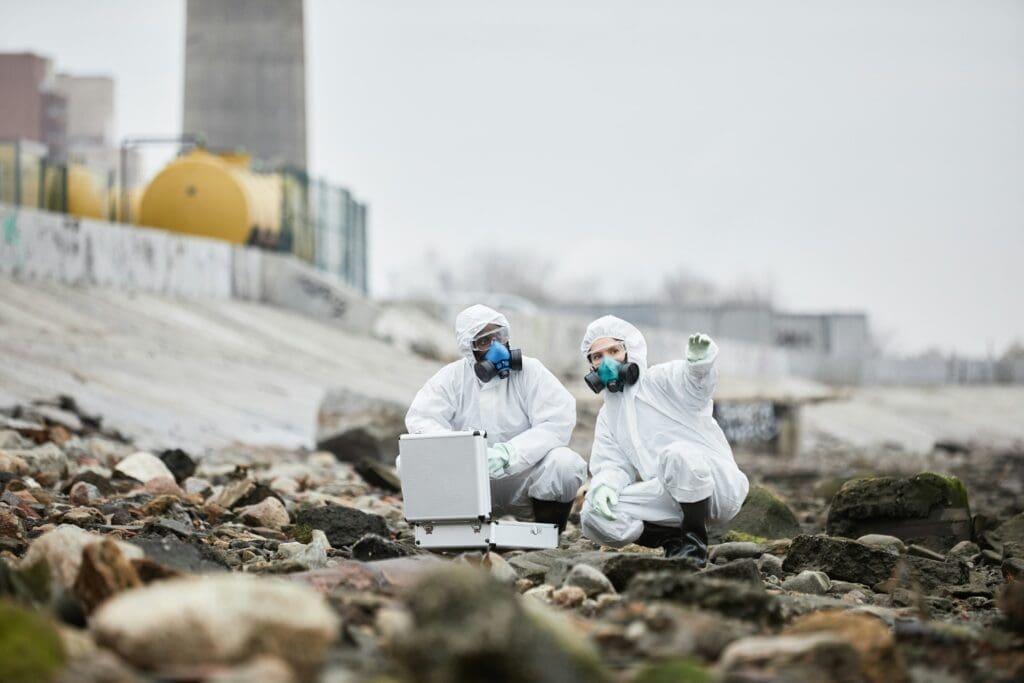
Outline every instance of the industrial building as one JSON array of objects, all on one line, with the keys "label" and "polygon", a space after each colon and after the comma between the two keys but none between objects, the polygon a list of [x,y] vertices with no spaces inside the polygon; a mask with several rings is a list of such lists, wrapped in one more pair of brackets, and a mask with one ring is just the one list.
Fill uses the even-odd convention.
[{"label": "industrial building", "polygon": [[55,77],[50,59],[30,53],[0,53],[0,139],[16,140],[22,139],[44,144],[54,158],[61,158],[65,150],[67,119],[67,109],[65,97],[55,89]]},{"label": "industrial building", "polygon": [[716,337],[785,350],[789,368],[793,374],[823,381],[847,384],[860,384],[864,375],[864,360],[873,352],[867,315],[860,313],[791,313],[775,310],[770,304],[762,302],[742,302],[699,305],[693,304],[670,304],[654,302],[559,306],[557,310],[591,319],[606,314],[619,316],[640,326],[687,332],[701,331]]}]

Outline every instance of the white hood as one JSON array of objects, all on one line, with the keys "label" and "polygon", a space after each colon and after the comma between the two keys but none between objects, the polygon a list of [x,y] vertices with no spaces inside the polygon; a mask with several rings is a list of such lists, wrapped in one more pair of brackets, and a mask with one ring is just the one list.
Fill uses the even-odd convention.
[{"label": "white hood", "polygon": [[478,335],[483,328],[490,324],[496,324],[510,330],[509,321],[504,315],[486,306],[478,304],[465,309],[457,315],[455,323],[455,332],[457,345],[460,352],[469,362],[475,362],[472,346],[472,339]]},{"label": "white hood", "polygon": [[634,325],[614,316],[608,315],[595,320],[588,325],[580,347],[581,352],[586,359],[594,341],[601,338],[608,337],[623,341],[629,361],[637,364],[640,368],[642,373],[647,367],[647,344],[642,334]]}]

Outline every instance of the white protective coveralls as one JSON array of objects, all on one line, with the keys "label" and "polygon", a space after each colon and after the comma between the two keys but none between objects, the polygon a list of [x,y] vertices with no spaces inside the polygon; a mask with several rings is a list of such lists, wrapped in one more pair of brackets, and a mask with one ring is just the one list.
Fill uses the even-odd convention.
[{"label": "white protective coveralls", "polygon": [[425,433],[482,429],[486,431],[488,444],[507,443],[513,448],[505,473],[491,479],[492,512],[495,516],[505,514],[528,518],[532,516],[531,498],[548,501],[571,502],[586,478],[586,463],[581,456],[567,447],[576,421],[575,399],[539,360],[523,355],[521,370],[511,372],[506,379],[495,378],[484,384],[475,375],[472,341],[489,323],[509,328],[507,317],[488,307],[474,304],[456,317],[455,329],[458,347],[464,358],[444,366],[417,393],[406,416],[406,426],[409,433]]},{"label": "white protective coveralls", "polygon": [[598,415],[590,464],[592,480],[588,491],[592,493],[601,483],[610,486],[618,495],[618,503],[611,509],[617,518],[611,521],[595,509],[589,492],[581,512],[582,530],[588,538],[607,545],[622,546],[637,540],[643,530],[643,521],[670,526],[681,526],[682,512],[679,503],[700,501],[710,496],[709,522],[725,522],[737,514],[750,488],[747,478],[737,467],[730,447],[717,421],[712,417],[713,403],[711,398],[719,377],[715,365],[718,349],[713,342],[702,360],[695,362],[680,360],[647,367],[647,344],[637,327],[613,316],[605,316],[589,324],[580,348],[586,358],[594,340],[607,337],[623,340],[628,360],[640,365],[639,381],[621,393],[605,393],[605,401]]}]

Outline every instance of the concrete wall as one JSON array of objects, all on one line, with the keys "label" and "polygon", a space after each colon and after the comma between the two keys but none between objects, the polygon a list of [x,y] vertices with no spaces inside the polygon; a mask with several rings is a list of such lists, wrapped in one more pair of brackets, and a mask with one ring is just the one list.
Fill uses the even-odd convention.
[{"label": "concrete wall", "polygon": [[997,382],[1012,383],[1020,383],[1024,378],[1024,374],[1014,376],[1012,370],[1006,373],[1005,366],[993,360],[981,360],[947,357],[936,354],[907,358],[886,358],[874,359],[865,362],[865,373],[866,383],[884,385],[932,386],[951,384],[988,384]]},{"label": "concrete wall", "polygon": [[335,322],[349,329],[370,333],[379,310],[357,290],[344,283],[338,277],[317,270],[293,256],[268,252],[258,252],[260,256],[262,290],[259,301],[306,314],[321,320]]},{"label": "concrete wall", "polygon": [[378,309],[353,288],[289,255],[230,245],[222,241],[175,234],[160,230],[78,219],[69,216],[0,204],[0,273],[26,279],[53,280],[64,284],[150,292],[170,296],[198,299],[231,299],[268,303],[362,332],[369,332]]}]

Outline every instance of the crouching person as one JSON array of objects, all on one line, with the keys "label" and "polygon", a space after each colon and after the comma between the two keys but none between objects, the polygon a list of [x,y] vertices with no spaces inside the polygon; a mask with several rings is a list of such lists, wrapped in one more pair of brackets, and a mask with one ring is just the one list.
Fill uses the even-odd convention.
[{"label": "crouching person", "polygon": [[724,522],[736,516],[750,488],[746,476],[739,470],[722,430],[712,416],[712,395],[717,383],[717,346],[706,334],[689,337],[686,359],[647,367],[645,339],[635,326],[613,316],[606,316],[589,324],[580,348],[591,367],[585,381],[596,392],[606,392],[597,420],[590,464],[592,479],[581,514],[583,533],[593,541],[616,547],[631,543],[664,548],[666,556],[688,558],[700,566],[707,565],[708,523]]},{"label": "crouching person", "polygon": [[484,430],[487,434],[492,510],[495,516],[510,514],[519,519],[555,524],[564,531],[576,494],[586,477],[586,462],[567,446],[576,421],[575,399],[540,361],[511,348],[509,323],[505,316],[483,305],[474,305],[461,312],[456,319],[456,340],[463,358],[442,368],[418,391],[405,418],[408,433]]}]

